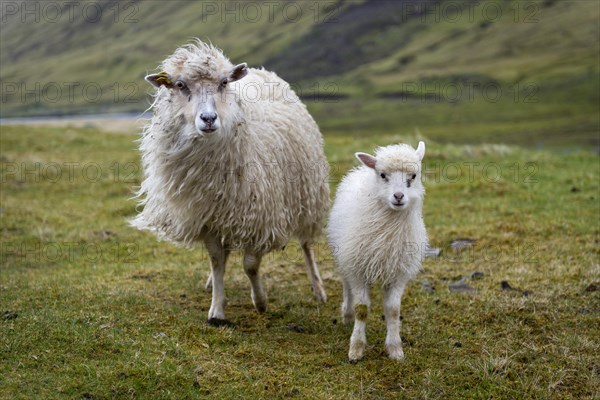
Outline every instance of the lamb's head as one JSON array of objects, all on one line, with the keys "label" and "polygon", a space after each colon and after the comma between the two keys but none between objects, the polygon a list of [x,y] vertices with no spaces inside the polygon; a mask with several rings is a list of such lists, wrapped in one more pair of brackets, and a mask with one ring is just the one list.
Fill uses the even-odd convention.
[{"label": "lamb's head", "polygon": [[373,170],[372,181],[373,195],[392,210],[407,210],[416,205],[422,204],[424,190],[421,180],[421,162],[425,153],[425,144],[421,140],[416,151],[412,146],[405,144],[392,145],[378,148],[374,156],[369,154],[360,152],[355,154],[362,164]]},{"label": "lamb's head", "polygon": [[160,65],[162,72],[145,76],[147,81],[159,89],[157,97],[167,96],[171,111],[175,110],[183,116],[188,127],[188,134],[204,136],[218,132],[220,127],[224,131],[228,131],[227,122],[234,123],[235,116],[239,109],[235,92],[229,89],[228,85],[246,76],[248,72],[247,64],[243,63],[234,66],[220,50],[209,44],[199,41],[178,49]]}]

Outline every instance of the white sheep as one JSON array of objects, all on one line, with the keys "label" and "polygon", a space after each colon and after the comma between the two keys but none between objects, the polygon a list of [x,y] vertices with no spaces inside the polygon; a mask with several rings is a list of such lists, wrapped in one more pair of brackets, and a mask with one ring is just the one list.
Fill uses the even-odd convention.
[{"label": "white sheep", "polygon": [[366,343],[366,322],[370,306],[370,285],[377,282],[382,283],[385,319],[387,327],[385,346],[390,359],[400,360],[404,357],[400,336],[400,308],[401,298],[406,285],[419,271],[422,259],[422,252],[427,244],[427,235],[422,216],[422,207],[424,188],[421,182],[421,164],[425,151],[425,144],[420,141],[417,150],[405,144],[394,145],[378,148],[374,156],[364,153],[355,153],[363,165],[349,172],[340,183],[331,212],[328,228],[328,238],[343,281],[343,293],[342,316],[345,324],[355,319],[348,356],[352,362],[362,359]]},{"label": "white sheep", "polygon": [[209,323],[219,324],[225,321],[224,275],[227,258],[231,250],[243,249],[243,267],[251,283],[251,293],[254,306],[259,313],[266,310],[266,295],[259,274],[260,259],[269,251],[283,248],[293,236],[300,240],[316,300],[325,301],[326,296],[314,256],[313,241],[323,228],[329,204],[328,167],[323,151],[323,139],[316,123],[289,85],[274,73],[261,69],[248,68],[245,63],[233,65],[218,48],[199,41],[179,48],[160,65],[162,72],[146,76],[146,80],[157,88],[153,104],[154,116],[144,130],[140,148],[145,178],[138,193],[144,210],[131,222],[136,228],[152,230],[161,238],[190,247],[203,241],[210,257],[211,267],[207,288],[212,287],[212,302],[208,315]]}]

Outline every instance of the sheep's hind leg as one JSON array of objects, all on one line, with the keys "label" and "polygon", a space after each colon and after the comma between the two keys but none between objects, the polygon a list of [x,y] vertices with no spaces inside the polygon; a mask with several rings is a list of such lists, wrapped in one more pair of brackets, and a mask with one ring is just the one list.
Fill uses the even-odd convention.
[{"label": "sheep's hind leg", "polygon": [[406,281],[402,281],[386,286],[383,287],[384,312],[386,323],[387,331],[385,344],[388,355],[390,359],[401,360],[404,358],[400,334],[400,329],[401,325],[400,316],[401,299],[406,285]]},{"label": "sheep's hind leg", "polygon": [[342,319],[344,324],[349,324],[354,319],[353,298],[351,288],[346,279],[342,279],[343,287],[343,292],[342,315]]},{"label": "sheep's hind leg", "polygon": [[205,284],[205,290],[207,291],[211,290],[213,286],[212,285],[212,273],[209,273],[207,280]]},{"label": "sheep's hind leg", "polygon": [[365,347],[366,349],[366,323],[370,307],[369,286],[365,283],[361,283],[351,282],[351,289],[353,297],[355,321],[353,330],[350,342],[350,346],[348,355],[350,362],[355,362],[363,358]]},{"label": "sheep's hind leg", "polygon": [[205,240],[205,245],[210,257],[211,267],[212,298],[211,306],[208,315],[208,323],[216,326],[228,324],[225,318],[224,308],[226,303],[224,288],[224,277],[227,259],[229,252],[226,248],[225,249],[217,238],[210,238]]},{"label": "sheep's hind leg", "polygon": [[247,251],[244,255],[243,263],[244,269],[251,283],[251,297],[256,311],[265,313],[267,305],[267,300],[266,296],[259,273],[259,268],[262,256],[253,254]]},{"label": "sheep's hind leg", "polygon": [[326,293],[324,289],[322,280],[320,276],[318,266],[317,266],[314,254],[314,245],[310,242],[302,242],[302,248],[304,253],[308,276],[309,276],[315,297],[319,302],[326,302],[327,298]]}]

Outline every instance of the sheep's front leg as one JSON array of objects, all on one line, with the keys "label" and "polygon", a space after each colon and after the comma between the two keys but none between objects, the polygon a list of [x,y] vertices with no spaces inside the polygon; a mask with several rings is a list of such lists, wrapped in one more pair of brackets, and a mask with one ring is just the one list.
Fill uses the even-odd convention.
[{"label": "sheep's front leg", "polygon": [[355,362],[363,358],[364,351],[366,347],[366,323],[370,307],[369,288],[368,284],[352,282],[351,288],[354,306],[353,305],[354,311],[355,321],[352,335],[350,341],[350,346],[348,356],[350,361]]},{"label": "sheep's front leg", "polygon": [[312,242],[303,242],[301,245],[304,253],[307,270],[308,275],[311,282],[312,288],[316,299],[320,302],[326,302],[327,296],[323,286],[323,283],[319,273],[314,254],[314,248]]},{"label": "sheep's front leg", "polygon": [[226,263],[229,252],[226,248],[225,249],[217,238],[210,238],[205,240],[205,245],[210,257],[211,267],[212,295],[212,300],[210,309],[208,315],[208,324],[221,325],[226,321],[225,318],[224,308],[225,304],[224,278]]},{"label": "sheep's front leg", "polygon": [[383,292],[384,312],[387,331],[385,344],[388,355],[390,359],[401,360],[404,358],[400,334],[400,329],[401,325],[400,316],[401,299],[406,285],[406,281],[401,281],[396,283],[383,287]]},{"label": "sheep's front leg", "polygon": [[247,251],[244,255],[243,263],[244,269],[251,283],[251,295],[256,311],[261,312],[266,312],[267,302],[266,296],[259,273],[259,268],[262,256],[253,254]]}]

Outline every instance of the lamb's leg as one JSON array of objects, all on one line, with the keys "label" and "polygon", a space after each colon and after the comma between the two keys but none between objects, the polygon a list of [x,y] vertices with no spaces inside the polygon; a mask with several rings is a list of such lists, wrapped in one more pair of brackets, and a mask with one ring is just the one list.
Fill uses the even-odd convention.
[{"label": "lamb's leg", "polygon": [[348,355],[350,362],[355,362],[363,358],[364,351],[366,346],[366,323],[370,307],[369,287],[366,283],[358,282],[351,282],[351,289],[353,297],[355,322],[350,342],[350,346]]},{"label": "lamb's leg", "polygon": [[226,248],[225,249],[217,238],[209,238],[205,240],[205,245],[210,257],[211,266],[212,296],[212,301],[208,316],[208,324],[221,325],[226,321],[224,311],[225,301],[224,282],[224,278],[226,263],[229,252]]},{"label": "lamb's leg", "polygon": [[353,298],[351,288],[346,279],[342,279],[343,287],[343,292],[342,315],[342,319],[344,324],[348,324],[354,319]]},{"label": "lamb's leg", "polygon": [[311,282],[312,288],[316,299],[320,302],[326,302],[327,298],[319,272],[316,262],[314,254],[314,248],[312,242],[302,242],[302,248],[304,253],[307,270],[308,275]]},{"label": "lamb's leg", "polygon": [[246,273],[251,283],[251,295],[256,311],[265,313],[267,305],[267,299],[261,280],[259,273],[259,268],[262,256],[253,254],[253,253],[246,251],[244,255],[243,265]]},{"label": "lamb's leg", "polygon": [[390,358],[396,360],[402,360],[404,357],[400,335],[400,329],[401,325],[400,316],[401,299],[406,285],[406,281],[401,281],[396,283],[383,287],[383,292],[384,312],[387,328],[387,332],[385,344],[389,357]]}]

